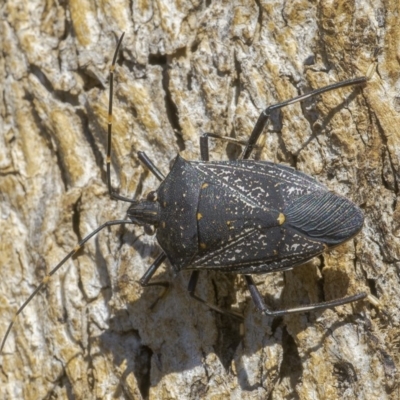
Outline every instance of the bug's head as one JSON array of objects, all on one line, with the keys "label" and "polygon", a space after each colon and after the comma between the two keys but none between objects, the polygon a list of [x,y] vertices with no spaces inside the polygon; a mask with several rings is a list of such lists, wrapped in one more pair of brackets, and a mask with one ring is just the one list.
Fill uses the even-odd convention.
[{"label": "bug's head", "polygon": [[134,223],[140,226],[156,226],[159,221],[159,203],[155,200],[157,200],[156,192],[150,192],[145,200],[134,201],[128,209],[127,214],[129,218]]}]

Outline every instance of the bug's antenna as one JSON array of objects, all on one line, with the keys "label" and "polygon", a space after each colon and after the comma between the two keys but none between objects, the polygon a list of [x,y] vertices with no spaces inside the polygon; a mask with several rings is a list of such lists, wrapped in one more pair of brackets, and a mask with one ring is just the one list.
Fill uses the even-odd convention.
[{"label": "bug's antenna", "polygon": [[119,200],[126,202],[134,203],[134,200],[124,196],[119,195],[113,188],[111,182],[111,162],[112,132],[113,118],[112,114],[113,104],[113,88],[114,74],[116,62],[119,51],[125,32],[123,32],[118,42],[112,61],[109,72],[109,98],[108,121],[108,128],[107,151],[106,161],[107,175],[107,183],[109,194],[112,199]]},{"label": "bug's antenna", "polygon": [[[5,344],[11,330],[17,317],[25,308],[41,289],[47,285],[52,275],[53,275],[64,265],[66,261],[73,257],[83,246],[86,242],[98,233],[103,229],[110,226],[116,225],[133,224],[132,220],[116,220],[112,221],[108,221],[90,233],[75,246],[73,250],[68,253],[43,279],[41,282],[28,298],[20,307],[15,314],[7,329],[0,346],[0,355],[2,352]],[[110,171],[110,165],[112,122],[112,105],[113,83],[113,77],[118,51],[124,36],[124,32],[120,38],[114,55],[110,69],[110,96],[109,105],[108,128],[108,138],[107,161],[107,182],[110,196],[115,199],[131,202],[133,202],[133,200],[115,194],[111,186]]]}]

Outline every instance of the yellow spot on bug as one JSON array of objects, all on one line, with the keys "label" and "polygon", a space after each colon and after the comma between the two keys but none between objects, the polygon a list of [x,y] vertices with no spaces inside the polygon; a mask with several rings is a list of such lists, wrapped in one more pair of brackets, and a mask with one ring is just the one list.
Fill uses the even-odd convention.
[{"label": "yellow spot on bug", "polygon": [[279,224],[280,225],[281,225],[285,222],[285,218],[284,214],[280,213],[277,219],[277,220]]},{"label": "yellow spot on bug", "polygon": [[205,248],[206,250],[206,244],[204,243],[200,243],[200,248],[204,250]]},{"label": "yellow spot on bug", "polygon": [[75,253],[81,249],[81,247],[79,244],[75,246],[74,251]]},{"label": "yellow spot on bug", "polygon": [[208,187],[210,185],[207,183],[203,183],[201,187],[201,189],[204,189]]},{"label": "yellow spot on bug", "polygon": [[51,275],[46,275],[43,279],[42,283],[46,285],[49,281],[51,277],[49,276]]},{"label": "yellow spot on bug", "polygon": [[199,220],[204,216],[200,213],[197,213],[197,217],[196,215],[197,219],[198,220]]}]

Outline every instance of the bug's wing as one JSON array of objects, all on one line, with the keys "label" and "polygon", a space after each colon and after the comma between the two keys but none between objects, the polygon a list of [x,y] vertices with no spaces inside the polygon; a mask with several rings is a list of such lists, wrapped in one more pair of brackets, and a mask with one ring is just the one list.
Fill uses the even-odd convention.
[{"label": "bug's wing", "polygon": [[322,242],[312,240],[288,227],[274,227],[262,232],[256,229],[251,229],[242,232],[240,236],[236,236],[233,240],[213,250],[203,254],[199,253],[192,262],[191,266],[198,268],[203,267],[207,269],[216,269],[227,272],[254,273],[263,273],[267,272],[287,269],[303,263],[320,254],[326,249]]},{"label": "bug's wing", "polygon": [[349,239],[359,232],[363,224],[364,217],[360,209],[354,203],[343,197],[330,192],[316,192],[311,194],[306,194],[298,198],[289,205],[284,211],[287,224],[305,234],[330,246],[339,244]]},{"label": "bug's wing", "polygon": [[305,194],[321,191],[325,192],[329,190],[313,178],[290,167],[265,161],[237,160],[239,161],[217,162],[191,162],[191,164],[205,176],[206,180],[213,183],[227,186],[234,190],[239,194],[251,200],[258,205],[262,207],[281,211],[296,198]]}]

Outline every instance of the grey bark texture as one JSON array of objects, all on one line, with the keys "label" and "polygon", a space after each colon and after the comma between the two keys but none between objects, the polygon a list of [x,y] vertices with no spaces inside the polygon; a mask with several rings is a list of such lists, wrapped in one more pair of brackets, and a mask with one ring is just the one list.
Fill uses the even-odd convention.
[{"label": "grey bark texture", "polygon": [[[262,138],[257,157],[295,167],[360,205],[366,215],[363,230],[357,237],[312,262],[288,272],[255,276],[259,288],[272,308],[281,308],[328,300],[367,290],[379,299],[380,308],[365,301],[329,310],[271,319],[261,315],[253,306],[242,277],[212,272],[201,273],[197,293],[212,303],[244,313],[243,325],[192,300],[187,293],[188,273],[174,275],[167,261],[155,279],[171,281],[171,289],[153,310],[149,309],[161,290],[156,287],[143,289],[137,282],[160,251],[154,237],[146,236],[140,227],[114,227],[104,230],[60,270],[17,319],[0,359],[1,399],[399,399],[398,379],[400,322],[400,215],[399,190],[400,168],[400,8],[398,0],[180,1],[3,0],[0,6],[1,17],[0,94],[0,209],[0,337],[4,333],[15,312],[44,276],[86,235],[106,221],[124,218],[128,204],[110,200],[106,185],[105,163],[108,96],[108,69],[120,33],[126,31],[116,70],[112,164],[112,181],[123,195],[141,198],[158,186],[158,180],[141,166],[135,152],[144,150],[165,175],[178,151],[187,159],[199,159],[199,134],[212,132],[246,141],[260,112],[267,106],[332,83],[366,74],[376,47],[381,47],[376,74],[366,86],[333,91],[301,104],[293,105],[274,115]],[[211,159],[235,159],[241,150],[235,145],[212,141]]]}]

